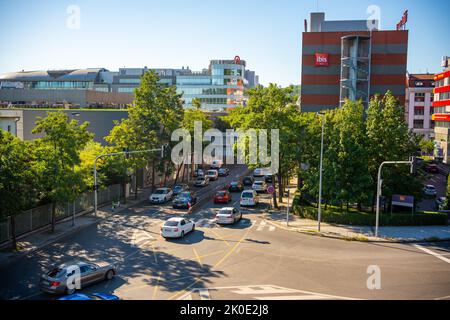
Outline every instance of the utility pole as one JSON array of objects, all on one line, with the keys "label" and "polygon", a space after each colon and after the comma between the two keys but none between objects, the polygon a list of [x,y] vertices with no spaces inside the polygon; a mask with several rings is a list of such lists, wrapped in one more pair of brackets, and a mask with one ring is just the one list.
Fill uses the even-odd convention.
[{"label": "utility pole", "polygon": [[319,185],[319,189],[318,210],[318,232],[322,231],[321,230],[321,210],[322,194],[322,190],[323,170],[323,159],[324,139],[324,133],[325,117],[325,113],[321,112],[318,112],[317,115],[321,116],[322,124],[321,142],[320,161]]},{"label": "utility pole", "polygon": [[414,167],[415,157],[410,157],[410,161],[386,161],[381,164],[378,171],[377,188],[376,210],[376,216],[375,233],[375,237],[378,237],[379,221],[380,201],[382,190],[382,181],[381,177],[382,169],[384,165],[392,164],[396,165],[401,164],[407,164],[411,166],[411,174],[415,173],[414,172]]}]

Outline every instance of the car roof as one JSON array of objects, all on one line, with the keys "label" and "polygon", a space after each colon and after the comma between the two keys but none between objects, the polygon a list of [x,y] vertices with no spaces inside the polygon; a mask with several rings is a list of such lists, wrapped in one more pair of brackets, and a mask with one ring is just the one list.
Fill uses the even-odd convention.
[{"label": "car roof", "polygon": [[434,185],[426,185],[426,187],[432,188],[436,188],[435,187]]},{"label": "car roof", "polygon": [[183,220],[186,218],[178,217],[174,217],[169,219],[165,222],[170,221],[174,221],[178,222]]},{"label": "car roof", "polygon": [[219,210],[233,210],[236,208],[232,207],[224,207]]}]

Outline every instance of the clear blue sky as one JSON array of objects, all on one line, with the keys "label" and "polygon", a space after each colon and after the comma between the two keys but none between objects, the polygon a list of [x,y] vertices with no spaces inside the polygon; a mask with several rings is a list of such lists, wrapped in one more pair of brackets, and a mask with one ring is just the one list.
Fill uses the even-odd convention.
[{"label": "clear blue sky", "polygon": [[[366,12],[368,5],[378,5],[381,10],[381,29],[394,29],[404,10],[409,8],[409,23],[410,37],[408,67],[409,72],[439,72],[441,56],[450,54],[449,18],[450,0],[409,1],[403,0],[245,0],[125,0],[121,1],[111,0],[0,0],[0,73],[22,70],[40,70],[64,68],[104,67],[110,70],[116,70],[120,67],[167,67],[172,68],[187,66],[195,70],[206,68],[210,59],[228,59],[238,55],[247,61],[248,68],[256,71],[264,85],[272,82],[284,85],[301,83],[301,36],[304,21],[311,11],[325,11],[327,20],[365,19],[369,16]],[[66,27],[67,14],[66,9],[70,4],[77,4],[81,10],[81,28],[76,31]]]}]

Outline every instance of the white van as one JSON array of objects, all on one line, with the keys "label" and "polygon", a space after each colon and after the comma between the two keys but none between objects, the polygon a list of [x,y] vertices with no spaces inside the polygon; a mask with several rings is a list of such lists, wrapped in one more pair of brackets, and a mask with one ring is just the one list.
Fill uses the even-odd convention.
[{"label": "white van", "polygon": [[222,167],[223,163],[221,160],[213,160],[210,167],[212,169],[220,169]]},{"label": "white van", "polygon": [[206,174],[206,177],[210,179],[209,180],[213,181],[218,179],[219,175],[217,170],[208,170]]},{"label": "white van", "polygon": [[259,197],[256,191],[254,190],[245,190],[241,193],[240,204],[242,206],[256,206],[259,202]]}]

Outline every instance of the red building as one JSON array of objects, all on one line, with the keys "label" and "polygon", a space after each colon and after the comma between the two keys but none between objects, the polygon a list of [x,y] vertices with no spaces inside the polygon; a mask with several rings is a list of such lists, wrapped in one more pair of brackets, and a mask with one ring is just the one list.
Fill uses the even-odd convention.
[{"label": "red building", "polygon": [[375,27],[370,32],[367,20],[353,21],[325,21],[324,13],[312,13],[310,21],[311,31],[303,33],[302,56],[301,107],[303,112],[312,112],[339,107],[347,99],[355,100],[362,99],[366,106],[370,97],[378,93],[383,94],[388,90],[392,91],[395,96],[399,98],[401,104],[405,103],[405,82],[407,62],[408,30],[379,31],[377,27],[378,21],[373,21]]}]

